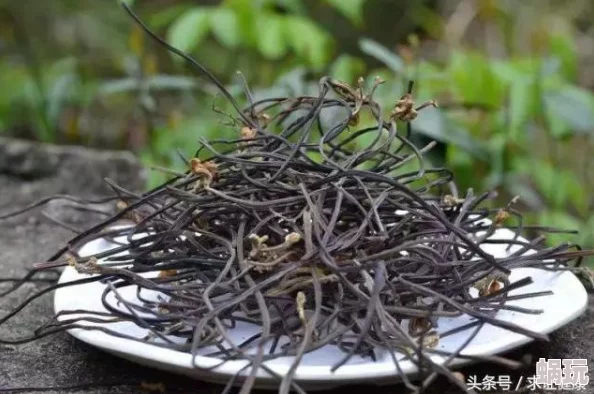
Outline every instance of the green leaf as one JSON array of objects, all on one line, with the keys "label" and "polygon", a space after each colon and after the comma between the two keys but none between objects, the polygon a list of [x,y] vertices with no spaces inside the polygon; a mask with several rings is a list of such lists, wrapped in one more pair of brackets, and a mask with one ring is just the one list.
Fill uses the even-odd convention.
[{"label": "green leaf", "polygon": [[547,109],[544,113],[544,116],[546,120],[547,130],[550,134],[552,136],[558,139],[561,139],[569,137],[573,134],[572,130],[564,120],[562,117],[558,116],[556,112]]},{"label": "green leaf", "polygon": [[[465,150],[453,144],[446,144],[446,161],[448,165],[453,170],[459,170],[461,166],[468,168],[468,171],[463,171],[458,175],[464,176],[466,172],[471,172],[475,164],[475,159]],[[457,179],[458,183],[460,180],[458,177]]]},{"label": "green leaf", "polygon": [[354,24],[358,26],[362,24],[363,20],[362,16],[363,12],[363,6],[366,0],[327,0],[328,3],[347,18]]},{"label": "green leaf", "polygon": [[210,28],[208,11],[203,8],[194,8],[179,17],[173,24],[169,30],[167,35],[168,41],[171,45],[184,52],[188,52],[196,48],[200,42],[207,34]]},{"label": "green leaf", "polygon": [[308,151],[306,154],[310,159],[319,164],[324,162],[323,156],[318,152],[314,151]]},{"label": "green leaf", "polygon": [[24,66],[12,65],[7,62],[5,63],[0,63],[0,86],[3,86],[0,90],[0,110],[5,110],[9,111],[12,104],[18,101],[31,101],[35,98],[30,92],[29,88],[32,84],[32,79],[30,74]]},{"label": "green leaf", "polygon": [[421,111],[416,119],[411,123],[413,131],[418,132],[439,142],[455,145],[474,156],[484,158],[485,152],[484,148],[476,141],[472,138],[468,132],[461,128],[447,121],[443,114],[439,109],[432,108],[428,108]]},{"label": "green leaf", "polygon": [[277,15],[271,14],[265,14],[259,17],[259,22],[257,46],[261,54],[266,58],[275,60],[283,57],[287,52],[287,41],[285,33],[283,18]]},{"label": "green leaf", "polygon": [[[372,149],[380,144],[382,140],[382,135],[378,135],[377,127],[375,130],[364,133],[359,136],[350,142],[357,151],[361,150]],[[362,113],[359,125],[362,128],[369,128],[365,126],[374,127],[373,123],[366,124],[373,119],[369,114]],[[342,118],[344,120],[344,113]],[[350,137],[349,135],[344,137]]]},{"label": "green leaf", "polygon": [[263,11],[261,2],[249,0],[225,0],[222,7],[231,9],[236,16],[240,36],[243,43],[250,47],[254,47],[257,45],[258,35],[257,31],[261,26],[258,25],[258,16],[266,12],[264,9]]},{"label": "green leaf", "polygon": [[509,83],[521,80],[525,80],[527,76],[525,72],[519,69],[515,65],[508,61],[495,61],[492,65],[492,69],[496,76],[500,79]]},{"label": "green leaf", "polygon": [[241,37],[238,20],[234,11],[230,9],[220,8],[212,10],[210,17],[210,22],[211,30],[216,39],[228,48],[235,48],[241,43]]},{"label": "green leaf", "polygon": [[359,42],[360,49],[366,54],[375,58],[380,61],[384,64],[390,69],[396,73],[404,73],[405,65],[403,61],[399,56],[392,52],[387,48],[373,40],[369,39],[361,39]]},{"label": "green leaf", "polygon": [[541,64],[533,58],[515,58],[517,59],[496,60],[490,61],[489,64],[491,71],[499,80],[509,83],[514,83],[520,81],[527,83],[536,81],[540,71]]},{"label": "green leaf", "polygon": [[365,63],[361,59],[348,55],[341,55],[335,60],[331,66],[330,70],[330,74],[334,78],[348,83],[352,83],[356,81],[359,76],[363,76],[365,69]]},{"label": "green leaf", "polygon": [[581,133],[589,133],[594,132],[594,95],[587,90],[569,85],[564,86],[566,87],[545,92],[544,96],[547,112],[550,112],[551,116],[559,118],[567,124],[574,132]]},{"label": "green leaf", "polygon": [[534,116],[537,110],[538,92],[536,85],[532,83],[521,82],[517,82],[512,84],[510,88],[509,111],[509,119],[510,133],[509,135],[512,140],[516,140],[521,133],[527,122],[530,118]]},{"label": "green leaf", "polygon": [[542,79],[547,79],[550,77],[558,76],[561,65],[561,61],[555,57],[550,57],[543,59],[541,67],[541,73],[539,77]]},{"label": "green leaf", "polygon": [[421,111],[417,117],[412,123],[413,130],[421,133],[434,139],[434,140],[446,143],[450,142],[450,136],[446,131],[445,124],[445,120],[440,110],[432,108],[428,108]]},{"label": "green leaf", "polygon": [[415,85],[415,98],[422,96],[429,98],[434,98],[445,94],[449,91],[450,87],[448,76],[441,68],[434,64],[424,61],[420,61],[416,66],[416,72],[419,83]]},{"label": "green leaf", "polygon": [[[378,69],[372,69],[366,74],[373,78],[379,77],[386,82],[378,87],[374,94],[374,99],[380,103],[385,105],[386,109],[395,104],[402,96],[407,88],[402,78],[394,78],[394,75],[392,71],[386,68],[382,68]],[[415,98],[419,96],[415,96]]]},{"label": "green leaf", "polygon": [[294,17],[285,17],[285,30],[287,39],[290,45],[295,51],[299,55],[305,58],[314,69],[319,70],[328,64],[330,58],[332,41],[328,33],[323,30],[311,21],[305,18],[292,16]]},{"label": "green leaf", "polygon": [[52,122],[57,123],[60,114],[64,106],[69,99],[73,97],[73,92],[78,86],[78,79],[76,75],[70,73],[66,73],[57,78],[52,85],[48,93],[48,101],[47,116]]},{"label": "green leaf", "polygon": [[488,60],[480,54],[457,51],[452,54],[450,61],[449,71],[453,84],[453,90],[457,99],[463,101],[468,104],[479,104],[494,108],[501,106],[503,102],[505,90],[505,86],[502,81],[493,71],[490,67]]},{"label": "green leaf", "polygon": [[550,37],[550,51],[553,56],[560,60],[561,64],[561,68],[564,76],[569,79],[575,79],[577,72],[577,66],[578,62],[577,47],[571,35],[567,34],[555,34]]}]

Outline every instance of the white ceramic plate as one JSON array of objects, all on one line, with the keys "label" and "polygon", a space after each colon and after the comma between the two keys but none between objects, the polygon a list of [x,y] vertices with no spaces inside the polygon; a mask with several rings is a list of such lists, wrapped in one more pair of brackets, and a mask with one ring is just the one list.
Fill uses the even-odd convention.
[{"label": "white ceramic plate", "polygon": [[[513,282],[528,276],[532,277],[534,283],[510,293],[515,294],[552,290],[554,295],[512,301],[507,304],[545,311],[538,315],[506,311],[497,312],[497,318],[515,323],[538,333],[548,334],[566,324],[583,313],[587,305],[587,294],[581,282],[570,272],[550,272],[529,268],[513,269],[509,280]],[[198,356],[195,361],[198,368],[192,366],[191,355],[182,352],[162,348],[149,343],[120,338],[95,330],[71,329],[69,333],[82,341],[119,356],[141,364],[207,381],[225,383],[246,365],[245,361],[239,360],[227,362],[213,369],[209,369],[221,362],[217,358]],[[305,388],[312,390],[363,382],[375,384],[388,384],[401,380],[390,355],[385,351],[377,351],[377,361],[355,357],[348,363],[332,373],[329,368],[345,354],[333,346],[327,346],[305,356],[296,371],[295,378]],[[530,342],[531,338],[486,324],[465,349],[464,354],[473,355],[489,355],[498,354]],[[55,294],[54,306],[56,312],[80,309],[105,312],[100,297],[106,285],[97,282],[58,289]],[[441,339],[438,345],[439,350],[453,351],[463,343],[472,330],[468,330]],[[112,329],[141,339],[146,335],[147,331],[128,321],[108,325]],[[109,249],[114,246],[105,240],[100,239],[89,243],[80,249],[80,255],[85,256]],[[438,331],[442,332],[462,325],[471,321],[471,317],[464,316],[456,318],[440,318]],[[270,361],[267,366],[281,376],[288,372],[292,359],[287,357]],[[278,380],[263,370],[258,370],[256,383],[257,387],[269,388],[278,386]],[[245,325],[239,325],[230,334],[238,342],[251,336],[258,329]],[[68,266],[61,275],[60,284],[87,277]],[[485,246],[485,250],[497,257],[506,256],[505,245],[490,244]],[[415,374],[416,368],[411,361],[404,361],[399,364],[405,374]],[[511,231],[502,229],[493,237],[506,239],[514,236]],[[121,292],[123,297],[134,299],[134,289],[130,287]],[[450,365],[459,366],[469,361],[456,358]],[[444,358],[435,355],[434,361],[444,362]],[[249,373],[249,368],[240,375]]]}]

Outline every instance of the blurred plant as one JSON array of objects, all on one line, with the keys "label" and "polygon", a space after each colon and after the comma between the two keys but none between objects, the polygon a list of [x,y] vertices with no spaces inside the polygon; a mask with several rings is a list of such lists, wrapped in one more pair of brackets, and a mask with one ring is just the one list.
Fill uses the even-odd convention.
[{"label": "blurred plant", "polygon": [[[594,218],[588,217],[593,208],[594,172],[588,170],[594,127],[594,98],[591,91],[577,85],[585,73],[577,66],[584,57],[578,46],[594,28],[584,11],[589,1],[575,1],[570,8],[556,0],[515,2],[486,0],[420,1],[412,14],[402,14],[424,30],[424,36],[411,35],[408,40],[393,36],[396,15],[386,15],[387,2],[376,0],[202,0],[148,0],[134,2],[151,26],[176,46],[193,54],[231,88],[239,99],[245,99],[236,70],[242,70],[254,96],[316,92],[316,78],[325,73],[352,85],[362,75],[370,85],[376,75],[387,81],[376,93],[388,112],[404,91],[408,80],[415,80],[415,101],[437,99],[440,109],[428,109],[413,122],[414,136],[421,145],[431,138],[442,143],[430,152],[432,161],[445,164],[454,171],[461,188],[498,189],[504,200],[519,194],[525,207],[536,214],[528,220],[581,230],[580,242],[594,247]],[[230,124],[220,100],[211,98],[214,89],[148,41],[112,3],[92,0],[24,0],[0,3],[0,130],[48,141],[135,149],[146,164],[183,170],[199,137],[225,137],[237,132],[237,126]],[[348,24],[349,36],[366,36],[356,48],[334,29],[319,20],[338,20]],[[381,38],[370,32],[379,14],[391,25],[379,26]],[[150,184],[160,183],[167,173],[154,171]],[[369,134],[356,142],[365,144]]]},{"label": "blurred plant", "polygon": [[278,9],[279,2],[270,0],[253,1],[249,0],[225,0],[219,6],[209,7],[192,7],[177,17],[168,31],[167,37],[170,43],[183,51],[190,52],[197,48],[209,33],[220,43],[228,49],[246,49],[255,51],[268,60],[280,60],[290,52],[297,56],[296,61],[318,71],[327,64],[332,55],[332,37],[305,15],[302,3],[296,0],[280,2],[285,7]]},{"label": "blurred plant", "polygon": [[[361,40],[360,45],[363,52],[382,61],[388,70],[373,71],[388,80],[396,77],[400,79],[393,88],[383,89],[386,104],[395,102],[402,90],[395,88],[411,77],[417,80],[416,98],[420,101],[437,97],[440,109],[427,110],[412,124],[417,134],[443,142],[442,149],[433,154],[433,160],[445,164],[455,172],[460,188],[495,189],[500,191],[504,200],[518,194],[526,207],[534,213],[529,219],[548,225],[578,230],[581,236],[570,238],[563,234],[552,236],[550,242],[558,242],[562,239],[594,246],[594,219],[589,216],[594,207],[591,192],[594,188],[594,180],[589,169],[594,129],[594,93],[576,85],[577,49],[571,32],[565,25],[551,24],[533,33],[534,54],[491,58],[482,51],[453,46],[442,63],[413,59],[418,47],[417,40],[413,38],[408,46],[401,48],[399,55],[371,40]],[[480,6],[493,6],[493,2],[482,1]],[[506,14],[508,24],[512,14]],[[488,12],[479,7],[478,12]],[[497,13],[504,10],[496,7]]]},{"label": "blurred plant", "polygon": [[[166,27],[166,39],[174,46],[195,56],[210,69],[221,76],[224,81],[235,85],[235,89],[241,97],[241,79],[229,80],[228,76],[236,69],[248,70],[245,76],[250,86],[275,86],[272,90],[290,84],[291,75],[304,75],[298,71],[306,69],[308,73],[319,74],[330,69],[337,75],[347,76],[354,72],[362,73],[365,67],[364,62],[350,55],[342,55],[333,61],[336,44],[334,38],[308,15],[306,4],[300,0],[225,0],[214,6],[191,6],[184,4],[152,14],[149,21],[153,27]],[[146,163],[158,163],[177,170],[183,169],[185,165],[178,154],[169,154],[175,146],[195,146],[198,135],[214,138],[228,136],[238,131],[225,124],[225,107],[213,112],[209,106],[207,110],[193,108],[185,119],[164,125],[157,131],[150,147],[141,153]],[[362,24],[362,10],[365,0],[347,1],[326,0],[325,5],[334,9],[350,21],[355,27]],[[155,172],[151,178],[151,185],[160,182],[166,174]],[[306,81],[293,82],[293,88],[299,89]],[[221,65],[230,64],[234,69],[221,70]],[[177,112],[179,118],[184,118],[183,113]],[[197,130],[193,134],[188,130]]]},{"label": "blurred plant", "polygon": [[[51,142],[84,142],[80,134],[81,114],[95,99],[101,76],[112,73],[121,66],[116,62],[126,59],[127,49],[120,39],[117,18],[108,23],[116,9],[105,2],[75,1],[71,0],[40,2],[33,0],[23,0],[18,2],[0,1],[0,87],[0,131],[7,131],[20,136]],[[90,17],[93,12],[103,15],[105,19]],[[106,59],[115,63],[107,65]]]}]

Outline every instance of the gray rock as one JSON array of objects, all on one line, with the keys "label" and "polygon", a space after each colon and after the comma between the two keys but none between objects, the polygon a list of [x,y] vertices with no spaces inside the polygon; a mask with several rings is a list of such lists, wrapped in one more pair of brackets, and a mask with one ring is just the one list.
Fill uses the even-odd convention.
[{"label": "gray rock", "polygon": [[106,178],[133,190],[142,190],[146,181],[146,175],[142,168],[133,154],[125,151],[99,151],[76,146],[58,146],[0,137],[0,174],[17,181],[32,181],[30,182],[21,182],[24,199],[29,195],[42,196],[48,196],[54,194],[71,194],[83,197],[94,197],[111,194],[111,190],[104,180]]},{"label": "gray rock", "polygon": [[[142,367],[107,354],[77,341],[65,334],[59,334],[29,343],[18,345],[0,345],[0,389],[26,387],[56,387],[48,393],[65,393],[74,391],[56,388],[66,386],[92,384],[77,391],[92,394],[112,393],[117,394],[148,392],[140,383],[162,385],[166,393],[214,393],[222,391],[222,387],[197,381]],[[94,198],[110,192],[102,179],[107,177],[136,191],[143,188],[144,177],[140,166],[132,154],[124,152],[101,152],[75,147],[58,147],[4,139],[0,139],[0,213],[16,209],[40,198],[57,193],[65,193]],[[36,262],[43,261],[67,241],[72,234],[50,223],[36,212],[0,222],[0,277],[21,277]],[[480,380],[485,376],[511,375],[514,383],[521,377],[534,375],[534,362],[541,358],[587,358],[591,371],[594,364],[594,298],[590,297],[589,310],[580,318],[553,334],[549,343],[532,343],[507,355],[513,358],[527,361],[528,367],[519,371],[510,371],[498,366],[485,364],[471,366],[460,370],[467,377],[475,374]],[[0,339],[26,337],[52,316],[52,296],[50,294],[37,300],[7,324],[0,325]],[[55,202],[45,211],[61,220],[87,226],[97,219],[91,215],[70,209],[63,202]],[[47,285],[42,283],[29,283],[13,294],[0,299],[0,316],[5,316],[18,302]],[[440,377],[428,393],[454,393],[460,391]],[[371,390],[376,393],[404,392],[403,386],[377,387],[349,387],[353,390]],[[594,393],[594,381],[585,392]],[[5,283],[0,283],[0,292],[9,286]],[[23,390],[24,394],[38,391]],[[332,391],[341,394],[344,389]]]}]

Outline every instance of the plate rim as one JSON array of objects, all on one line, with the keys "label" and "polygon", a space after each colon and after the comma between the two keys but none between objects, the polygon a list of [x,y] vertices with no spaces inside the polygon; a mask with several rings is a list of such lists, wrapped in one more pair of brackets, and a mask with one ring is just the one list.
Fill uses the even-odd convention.
[{"label": "plate rim", "polygon": [[[150,362],[154,368],[165,369],[159,366],[176,367],[176,372],[201,379],[206,375],[233,377],[249,362],[245,360],[231,360],[222,364],[220,359],[197,355],[192,366],[192,356],[188,353],[162,347],[146,342],[142,342],[118,337],[96,330],[86,330],[73,328],[66,331],[73,337],[94,347],[141,364],[145,361]],[[321,382],[335,383],[376,379],[402,379],[393,362],[385,363],[373,362],[374,368],[361,368],[370,364],[345,364],[332,373],[329,365],[301,365],[296,368],[294,379],[298,381]],[[549,334],[581,316],[588,307],[588,294],[579,279],[570,271],[549,272],[551,278],[557,275],[556,281],[566,281],[565,292],[555,293],[547,297],[556,297],[571,298],[574,307],[561,319],[556,320],[538,333]],[[519,336],[515,341],[497,349],[496,354],[500,354],[534,341],[531,337]],[[66,267],[60,276],[58,283],[66,283],[77,277],[89,277],[89,275],[80,274],[72,267]],[[83,284],[57,289],[54,298],[54,313],[66,310],[60,302],[60,292],[87,284]],[[282,375],[290,368],[284,364],[278,365],[271,360],[265,364],[274,372]],[[415,365],[409,361],[400,363],[404,375],[411,375],[417,372]],[[475,363],[473,360],[456,358],[449,363],[449,367],[458,367]],[[257,380],[273,380],[277,379],[260,368],[256,373]],[[445,360],[444,356],[434,355],[433,359],[438,362]],[[238,375],[243,377],[250,372],[250,367]],[[81,252],[94,241],[90,241],[80,248]],[[485,354],[480,352],[471,352],[476,355]],[[516,268],[512,270],[539,268]]]}]

